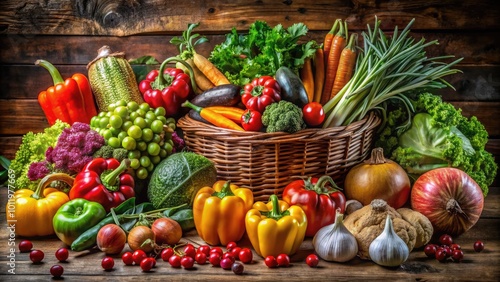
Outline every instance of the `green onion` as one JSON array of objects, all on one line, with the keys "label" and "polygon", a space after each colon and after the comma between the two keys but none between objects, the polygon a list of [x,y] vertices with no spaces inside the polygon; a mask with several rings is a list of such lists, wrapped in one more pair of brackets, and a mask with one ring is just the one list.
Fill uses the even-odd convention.
[{"label": "green onion", "polygon": [[442,78],[446,76],[461,71],[450,68],[464,58],[458,59],[450,63],[441,62],[440,60],[451,58],[455,56],[445,56],[428,58],[424,49],[429,46],[438,44],[437,40],[426,42],[423,38],[418,41],[409,36],[410,28],[416,19],[410,22],[400,34],[397,25],[391,37],[387,36],[380,28],[380,21],[376,17],[373,29],[368,24],[368,31],[362,33],[364,43],[357,60],[355,72],[353,76],[337,95],[323,106],[327,117],[322,128],[346,125],[364,118],[369,111],[374,110],[384,111],[386,101],[390,99],[400,99],[405,103],[408,110],[413,110],[412,106],[405,94],[411,91],[434,88],[453,87]]}]

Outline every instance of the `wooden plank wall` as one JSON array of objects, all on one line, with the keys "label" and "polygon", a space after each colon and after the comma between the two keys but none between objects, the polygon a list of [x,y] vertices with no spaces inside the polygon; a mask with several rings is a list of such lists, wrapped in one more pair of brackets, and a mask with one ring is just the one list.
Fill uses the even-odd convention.
[{"label": "wooden plank wall", "polygon": [[177,54],[177,49],[168,42],[174,36],[179,36],[189,23],[201,23],[195,31],[208,37],[210,42],[199,47],[198,52],[208,56],[214,45],[219,44],[233,27],[241,31],[247,30],[249,25],[256,20],[264,20],[272,26],[282,24],[286,27],[297,22],[304,22],[310,30],[306,40],[314,39],[320,42],[336,18],[347,19],[350,31],[355,32],[365,30],[367,24],[373,24],[375,15],[382,20],[382,27],[386,30],[392,30],[396,25],[402,28],[412,19],[416,19],[411,34],[417,38],[424,37],[428,40],[438,39],[440,44],[427,49],[429,56],[449,54],[465,58],[458,67],[464,72],[447,78],[457,90],[445,89],[438,92],[448,101],[461,108],[466,116],[476,115],[485,125],[491,137],[486,148],[500,160],[500,130],[497,125],[500,114],[500,21],[500,11],[495,0],[441,0],[437,1],[371,0],[346,1],[336,0],[224,1],[94,0],[27,1],[5,0],[0,3],[0,144],[0,154],[12,159],[23,135],[29,131],[38,132],[48,125],[36,100],[39,91],[46,89],[52,82],[47,70],[33,65],[36,59],[45,59],[56,65],[65,78],[76,72],[86,73],[86,66],[95,56],[100,46],[109,45],[114,51],[125,51],[129,59],[147,55],[153,56],[160,61]]}]

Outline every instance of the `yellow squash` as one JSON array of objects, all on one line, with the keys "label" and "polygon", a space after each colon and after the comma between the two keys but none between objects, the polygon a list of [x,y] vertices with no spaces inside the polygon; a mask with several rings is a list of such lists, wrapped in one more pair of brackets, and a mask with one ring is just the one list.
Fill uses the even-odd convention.
[{"label": "yellow squash", "polygon": [[246,188],[241,188],[236,185],[230,183],[229,181],[219,180],[211,187],[204,187],[199,190],[196,195],[193,204],[193,215],[196,229],[200,237],[207,243],[211,245],[226,245],[230,242],[236,242],[240,240],[245,232],[245,214],[252,208],[253,200],[253,194],[251,190]]},{"label": "yellow squash", "polygon": [[268,203],[258,202],[254,203],[253,208],[247,212],[245,220],[246,231],[253,247],[260,256],[265,257],[270,255],[275,256],[284,253],[288,255],[294,254],[298,250],[304,239],[307,226],[307,219],[306,215],[300,206],[296,205],[289,206],[286,202],[279,200],[276,195],[271,195]]},{"label": "yellow squash", "polygon": [[41,180],[36,190],[26,189],[21,189],[15,192],[12,198],[9,199],[6,206],[6,211],[7,221],[15,224],[15,234],[27,237],[52,235],[54,232],[52,221],[54,216],[59,208],[65,203],[69,201],[68,195],[54,188],[45,188],[52,182],[57,180],[65,182],[71,186],[74,179],[66,174],[58,173],[48,175]]}]

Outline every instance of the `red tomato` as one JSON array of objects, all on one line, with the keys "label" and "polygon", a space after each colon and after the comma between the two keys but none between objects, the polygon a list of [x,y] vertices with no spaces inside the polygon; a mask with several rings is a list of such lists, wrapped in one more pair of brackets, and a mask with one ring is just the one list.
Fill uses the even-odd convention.
[{"label": "red tomato", "polygon": [[304,106],[302,110],[303,112],[304,120],[308,125],[312,127],[321,125],[325,119],[325,115],[324,110],[321,104],[317,102],[310,102]]}]

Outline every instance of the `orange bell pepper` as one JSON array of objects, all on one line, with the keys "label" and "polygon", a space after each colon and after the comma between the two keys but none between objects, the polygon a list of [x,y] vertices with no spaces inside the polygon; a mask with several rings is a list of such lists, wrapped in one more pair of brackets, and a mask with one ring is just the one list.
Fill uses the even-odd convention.
[{"label": "orange bell pepper", "polygon": [[211,245],[226,245],[230,242],[236,242],[240,240],[245,232],[245,215],[251,209],[254,200],[252,190],[245,188],[241,188],[229,181],[218,180],[212,187],[204,187],[199,190],[196,195],[193,204],[193,215],[196,229],[200,237],[206,242]]},{"label": "orange bell pepper", "polygon": [[90,123],[90,119],[97,114],[95,103],[88,79],[84,74],[78,73],[74,74],[71,78],[64,80],[58,70],[50,62],[43,60],[38,60],[34,63],[43,67],[48,70],[53,80],[54,85],[45,90],[40,92],[38,96],[38,101],[50,125],[53,125],[57,119],[58,119],[71,125],[76,122]]}]

